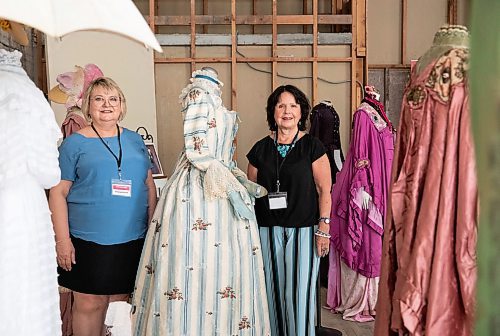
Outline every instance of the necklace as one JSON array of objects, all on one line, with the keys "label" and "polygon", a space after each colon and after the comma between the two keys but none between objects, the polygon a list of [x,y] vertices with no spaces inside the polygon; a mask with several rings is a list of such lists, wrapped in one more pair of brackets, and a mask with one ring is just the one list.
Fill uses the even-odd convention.
[{"label": "necklace", "polygon": [[299,130],[297,130],[297,132],[294,137],[291,144],[279,144],[277,141],[277,133],[275,133],[274,143],[278,152],[282,158],[285,158],[289,151],[294,147],[299,135]]},{"label": "necklace", "polygon": [[287,154],[290,149],[291,145],[289,144],[277,144],[277,146],[276,146],[278,151],[281,156],[282,157],[284,158]]}]

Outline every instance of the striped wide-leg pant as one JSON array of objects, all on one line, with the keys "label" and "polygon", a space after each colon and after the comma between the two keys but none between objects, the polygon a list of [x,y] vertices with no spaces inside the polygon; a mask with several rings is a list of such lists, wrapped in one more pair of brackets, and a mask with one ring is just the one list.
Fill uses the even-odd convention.
[{"label": "striped wide-leg pant", "polygon": [[317,256],[314,232],[315,227],[295,228],[275,227],[260,227],[260,234],[264,265],[272,334],[274,336],[315,336],[316,297],[317,279],[319,268],[319,256]]}]

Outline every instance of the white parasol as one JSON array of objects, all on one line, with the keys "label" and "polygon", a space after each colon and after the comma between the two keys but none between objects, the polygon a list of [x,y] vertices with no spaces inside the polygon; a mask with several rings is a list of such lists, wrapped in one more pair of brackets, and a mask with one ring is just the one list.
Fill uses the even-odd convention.
[{"label": "white parasol", "polygon": [[62,37],[72,32],[89,30],[96,31],[107,31],[122,35],[143,43],[162,53],[161,48],[153,33],[132,0],[0,0],[0,17],[27,25],[37,29],[52,37]]}]

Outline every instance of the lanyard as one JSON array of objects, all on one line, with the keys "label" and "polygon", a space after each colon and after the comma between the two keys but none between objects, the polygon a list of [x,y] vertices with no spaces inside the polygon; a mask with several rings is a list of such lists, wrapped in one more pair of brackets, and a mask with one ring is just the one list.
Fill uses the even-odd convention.
[{"label": "lanyard", "polygon": [[281,164],[278,164],[279,160],[279,155],[280,155],[277,149],[278,144],[277,139],[277,131],[275,132],[275,136],[274,141],[276,148],[276,175],[277,179],[276,184],[277,192],[280,192],[279,188],[280,186],[279,175],[282,168],[283,164],[288,156],[288,155],[294,147],[297,141],[299,130],[297,130],[297,132],[294,137],[290,148],[287,152],[282,161]]},{"label": "lanyard", "polygon": [[122,179],[121,174],[121,170],[122,152],[121,139],[119,126],[117,124],[117,132],[119,148],[119,156],[117,157],[111,149],[102,138],[92,123],[91,126],[92,128],[98,136],[101,141],[107,149],[113,156],[115,159],[117,163],[118,171],[118,175],[120,180]]}]

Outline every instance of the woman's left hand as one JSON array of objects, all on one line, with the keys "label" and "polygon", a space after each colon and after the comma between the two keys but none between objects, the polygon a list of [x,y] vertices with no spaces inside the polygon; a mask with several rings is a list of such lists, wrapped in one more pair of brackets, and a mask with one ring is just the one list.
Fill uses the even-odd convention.
[{"label": "woman's left hand", "polygon": [[[330,243],[330,239],[325,237],[317,236],[316,234],[316,242],[317,252],[320,257],[324,257],[329,254]],[[318,229],[323,232],[328,233],[329,233],[329,229],[330,229],[328,224],[321,222],[319,223]]]}]

